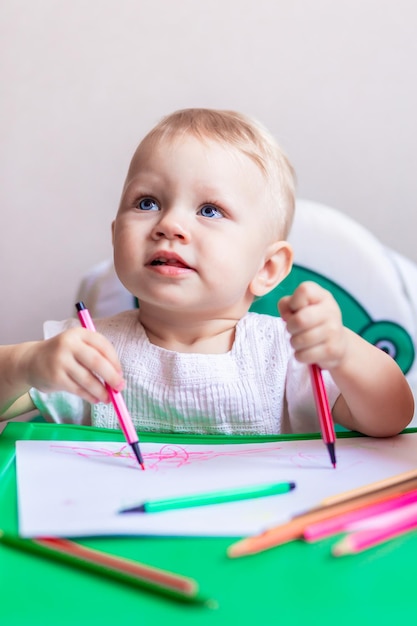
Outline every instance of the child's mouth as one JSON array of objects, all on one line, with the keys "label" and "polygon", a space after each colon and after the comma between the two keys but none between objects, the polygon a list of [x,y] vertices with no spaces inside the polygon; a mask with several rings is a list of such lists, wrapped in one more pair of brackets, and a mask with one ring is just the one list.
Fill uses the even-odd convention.
[{"label": "child's mouth", "polygon": [[180,261],[176,259],[157,258],[152,261],[150,265],[153,266],[167,265],[176,267],[187,268],[188,266]]}]

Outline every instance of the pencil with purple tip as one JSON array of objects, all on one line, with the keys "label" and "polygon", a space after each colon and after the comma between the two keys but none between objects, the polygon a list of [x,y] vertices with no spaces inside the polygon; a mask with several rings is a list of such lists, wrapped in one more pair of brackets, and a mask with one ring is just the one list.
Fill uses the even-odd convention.
[{"label": "pencil with purple tip", "polygon": [[[106,383],[105,384],[115,410],[119,423],[126,439],[131,447],[143,471],[145,468],[139,445],[139,439],[133,424],[129,413],[121,393],[113,389]],[[96,330],[88,309],[85,306],[83,302],[77,302],[76,306],[78,317],[82,326],[92,331]]]},{"label": "pencil with purple tip", "polygon": [[325,387],[320,366],[313,364],[309,366],[316,407],[320,423],[320,427],[323,440],[329,452],[331,462],[334,468],[336,467],[335,444],[335,434],[333,420]]}]

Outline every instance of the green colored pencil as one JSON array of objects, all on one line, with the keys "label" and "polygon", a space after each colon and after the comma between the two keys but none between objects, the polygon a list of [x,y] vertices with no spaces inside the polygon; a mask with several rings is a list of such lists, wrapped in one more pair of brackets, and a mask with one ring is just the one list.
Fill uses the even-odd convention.
[{"label": "green colored pencil", "polygon": [[280,482],[249,486],[221,491],[189,495],[173,498],[163,499],[151,501],[120,510],[119,513],[154,513],[184,508],[223,503],[287,493],[296,487],[294,482]]},{"label": "green colored pencil", "polygon": [[26,552],[34,553],[40,556],[59,561],[71,566],[90,571],[96,574],[114,579],[120,582],[149,590],[180,601],[204,604],[211,608],[217,608],[217,603],[201,596],[197,582],[189,578],[131,560],[111,555],[82,545],[66,539],[50,538],[25,539],[0,530],[0,542],[17,549]]}]

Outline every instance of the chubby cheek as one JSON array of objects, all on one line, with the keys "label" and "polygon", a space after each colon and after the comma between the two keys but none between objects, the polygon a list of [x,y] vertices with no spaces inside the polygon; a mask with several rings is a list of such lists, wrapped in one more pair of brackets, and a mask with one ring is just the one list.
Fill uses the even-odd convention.
[{"label": "chubby cheek", "polygon": [[140,259],[142,246],[130,234],[123,234],[116,232],[113,241],[114,264],[118,274],[128,275],[137,268],[140,263]]},{"label": "chubby cheek", "polygon": [[131,227],[127,224],[122,223],[115,226],[113,234],[113,245],[115,254],[125,255],[128,251],[129,254],[134,254],[136,250],[139,250],[143,248],[142,241],[143,239],[140,232],[137,232],[137,229]]}]

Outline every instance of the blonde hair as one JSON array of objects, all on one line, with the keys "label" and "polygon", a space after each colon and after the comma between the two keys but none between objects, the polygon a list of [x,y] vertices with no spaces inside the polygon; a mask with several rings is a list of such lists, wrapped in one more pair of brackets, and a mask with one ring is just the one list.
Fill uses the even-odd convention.
[{"label": "blonde hair", "polygon": [[247,156],[258,166],[265,178],[269,187],[271,203],[270,213],[280,237],[286,237],[292,224],[295,205],[295,175],[292,165],[283,151],[268,130],[258,122],[240,113],[233,111],[202,108],[190,108],[177,111],[164,117],[144,138],[140,144],[138,150],[146,143],[153,143],[165,138],[172,139],[184,134],[190,134],[202,140],[208,139],[232,146]]}]

